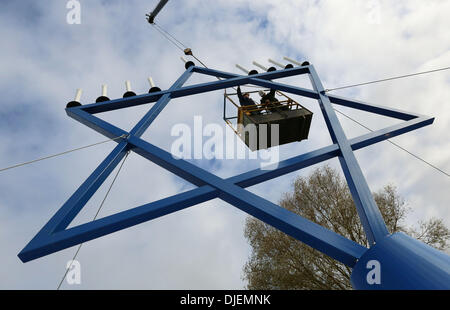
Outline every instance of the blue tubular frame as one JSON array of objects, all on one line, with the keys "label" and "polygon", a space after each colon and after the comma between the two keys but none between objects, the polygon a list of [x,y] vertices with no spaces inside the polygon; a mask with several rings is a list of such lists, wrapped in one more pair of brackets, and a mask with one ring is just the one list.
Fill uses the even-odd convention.
[{"label": "blue tubular frame", "polygon": [[[362,148],[433,123],[433,118],[365,103],[341,97],[327,95],[313,66],[305,66],[248,76],[243,76],[216,70],[194,67],[189,67],[168,90],[158,92],[66,109],[67,114],[71,117],[109,138],[116,138],[117,145],[100,165],[18,255],[23,263],[55,252],[195,205],[215,198],[219,198],[339,261],[353,268],[358,260],[370,250],[306,219],[268,201],[244,189],[245,188],[324,161],[338,156],[371,247],[389,234],[353,152]],[[333,144],[280,162],[272,169],[257,169],[226,179],[220,178],[182,159],[174,159],[171,154],[145,141],[140,138],[171,99],[241,85],[249,83],[263,87],[271,88],[318,100],[328,129],[332,138]],[[129,150],[146,158],[197,186],[198,188],[67,229],[67,227]],[[401,124],[395,125],[348,140],[344,133],[331,104],[332,103],[403,120]],[[144,104],[156,102],[152,107],[129,133],[98,118],[93,114]],[[280,78],[307,73],[311,80],[314,90],[295,87],[271,81]],[[223,78],[223,80],[182,87],[193,72]]]}]

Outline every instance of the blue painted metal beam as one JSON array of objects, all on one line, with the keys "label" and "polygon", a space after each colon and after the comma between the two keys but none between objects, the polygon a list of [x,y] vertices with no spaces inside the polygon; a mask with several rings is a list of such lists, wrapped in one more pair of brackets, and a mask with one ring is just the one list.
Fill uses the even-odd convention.
[{"label": "blue painted metal beam", "polygon": [[131,131],[130,135],[140,137],[156,118],[167,105],[170,100],[171,100],[172,96],[172,92],[176,90],[181,88],[183,84],[187,81],[192,74],[193,67],[189,67],[181,76],[171,87],[168,93],[164,94],[152,108],[146,114]]},{"label": "blue painted metal beam", "polygon": [[[95,103],[73,108],[74,109],[82,109],[88,113],[93,114],[115,110],[149,103],[159,100],[163,95],[170,94],[172,99],[184,96],[198,94],[240,85],[247,84],[249,77],[240,75],[233,74],[233,78],[211,82],[203,83],[174,90],[168,90],[125,98],[121,98],[105,102]],[[289,76],[306,73],[308,68],[302,67],[279,71],[263,73],[251,76],[253,77],[257,77],[261,79],[276,79]],[[198,71],[198,67],[191,67],[187,70]],[[216,70],[205,69],[214,72]]]},{"label": "blue painted metal beam", "polygon": [[418,118],[382,129],[373,132],[350,140],[351,145],[353,150],[359,149],[373,144],[382,141],[386,140],[405,133],[432,124],[435,118],[427,117],[418,117]]},{"label": "blue painted metal beam", "polygon": [[365,111],[376,114],[408,121],[417,117],[423,117],[423,116],[415,113],[407,112],[389,107],[380,106],[367,103],[361,101],[333,95],[327,95],[332,103],[356,109]]},{"label": "blue painted metal beam", "polygon": [[387,228],[370,190],[360,168],[351,148],[348,140],[332,107],[329,99],[325,92],[320,80],[313,66],[310,66],[310,75],[311,81],[315,90],[320,93],[319,103],[325,120],[333,142],[338,144],[341,151],[339,159],[357,210],[366,235],[370,244],[374,245],[376,241],[382,239],[389,234]]},{"label": "blue painted metal beam", "polygon": [[[419,115],[409,112],[402,111],[397,109],[393,109],[389,107],[374,105],[363,102],[339,96],[327,95],[327,96],[332,103],[376,114],[399,119],[402,120],[410,120],[414,118],[419,116]],[[313,99],[319,99],[320,94],[316,91],[312,91],[307,89],[274,82],[252,78],[249,81],[249,83],[263,87],[271,88],[288,93],[294,94]]]},{"label": "blue painted metal beam", "polygon": [[74,109],[70,108],[65,110],[68,116],[76,120],[90,128],[111,139],[115,139],[123,135],[128,135],[129,133],[121,129],[86,112],[81,109]]},{"label": "blue painted metal beam", "polygon": [[[355,257],[361,254],[364,248],[360,246],[349,242],[349,240],[329,230],[306,219],[274,204],[260,197],[214,175],[184,160],[178,159],[174,159],[171,154],[141,139],[130,136],[129,143],[133,145],[135,152],[157,164],[169,171],[173,172],[191,182],[195,181],[199,182],[203,182],[215,188],[220,191],[219,198],[231,204],[249,214],[273,226],[278,229],[347,265],[351,265],[356,262]],[[182,174],[178,173],[182,170]]]},{"label": "blue painted metal beam", "polygon": [[94,114],[111,111],[119,109],[131,107],[158,101],[162,96],[170,95],[170,98],[176,98],[208,92],[225,88],[236,86],[248,83],[248,76],[244,76],[231,79],[198,84],[192,86],[188,86],[175,90],[167,90],[153,93],[134,96],[133,97],[121,98],[104,102],[90,104],[80,107],[70,108],[73,109],[82,109],[90,114]]},{"label": "blue painted metal beam", "polygon": [[[302,67],[296,67],[289,69],[278,70],[269,72],[265,72],[253,75],[251,75],[252,78],[256,78],[266,80],[271,80],[288,77],[305,74],[309,73],[309,66],[304,66]],[[198,67],[194,67],[194,72],[195,72],[216,77],[227,78],[227,79],[242,76],[237,74],[225,72],[223,71],[206,68]]]}]

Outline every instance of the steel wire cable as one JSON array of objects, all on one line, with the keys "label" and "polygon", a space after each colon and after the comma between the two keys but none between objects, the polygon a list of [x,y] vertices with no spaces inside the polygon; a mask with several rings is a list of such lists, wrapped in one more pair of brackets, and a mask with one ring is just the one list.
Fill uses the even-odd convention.
[{"label": "steel wire cable", "polygon": [[[128,151],[123,160],[119,168],[104,197],[92,221],[95,221],[107,198],[119,174],[130,152],[131,151]],[[71,261],[71,264],[67,267],[63,277],[62,278],[58,285],[57,290],[59,290],[67,275],[81,248],[83,244],[84,243],[80,243],[76,252]]]}]

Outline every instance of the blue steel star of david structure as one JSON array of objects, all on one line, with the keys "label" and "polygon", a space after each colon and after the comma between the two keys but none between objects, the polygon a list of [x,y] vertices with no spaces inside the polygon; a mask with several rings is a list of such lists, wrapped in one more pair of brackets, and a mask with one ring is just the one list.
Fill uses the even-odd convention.
[{"label": "blue steel star of david structure", "polygon": [[[109,138],[116,138],[117,144],[113,150],[18,255],[24,263],[64,249],[195,205],[215,198],[219,198],[352,268],[351,283],[355,289],[450,289],[450,256],[402,233],[389,233],[355,157],[354,151],[430,124],[435,120],[433,118],[326,94],[313,65],[245,76],[191,65],[168,90],[65,109],[69,116]],[[172,99],[236,86],[246,84],[252,84],[314,99],[318,101],[332,139],[333,144],[280,162],[271,169],[255,169],[224,180],[184,160],[175,158],[169,153],[141,139],[142,135],[168,103]],[[370,246],[367,248],[334,232],[314,223],[248,191],[245,188],[330,159],[338,156]],[[70,228],[68,226],[117,165],[124,157],[128,151],[132,151],[197,186],[195,189],[153,202]],[[332,107],[331,103],[402,120],[399,124],[348,140]],[[156,102],[129,133],[96,117],[95,114],[144,104]],[[277,83],[272,80],[307,73],[313,85],[313,90]],[[187,86],[182,86],[194,72],[221,78],[217,81]]]}]

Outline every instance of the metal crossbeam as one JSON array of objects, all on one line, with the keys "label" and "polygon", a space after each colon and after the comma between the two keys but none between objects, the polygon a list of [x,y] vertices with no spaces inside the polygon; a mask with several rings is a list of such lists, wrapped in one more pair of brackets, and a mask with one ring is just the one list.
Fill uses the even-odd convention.
[{"label": "metal crossbeam", "polygon": [[[269,224],[352,268],[368,249],[244,189],[245,188],[324,161],[335,157],[339,157],[366,234],[372,244],[386,236],[388,232],[353,153],[354,151],[433,123],[433,118],[365,103],[341,97],[326,95],[313,65],[294,68],[246,76],[215,70],[196,67],[189,67],[169,89],[158,92],[66,109],[67,114],[71,117],[109,138],[125,137],[115,140],[118,144],[98,167],[18,255],[22,261],[26,262],[99,237],[175,212],[212,199],[219,198]],[[332,145],[279,162],[270,169],[257,169],[226,179],[220,178],[182,159],[174,159],[171,154],[145,141],[140,138],[171,99],[247,84],[248,83],[291,93],[318,100],[333,141]],[[197,186],[198,188],[70,228],[68,226],[125,155],[130,150],[146,158]],[[373,113],[403,120],[402,123],[348,140],[330,104],[337,104]],[[145,104],[155,102],[153,106],[129,133],[99,118],[93,114]],[[312,82],[314,90],[297,87],[275,82],[272,80],[301,74],[308,74]],[[223,78],[223,80],[182,87],[193,73],[203,74]]]}]

